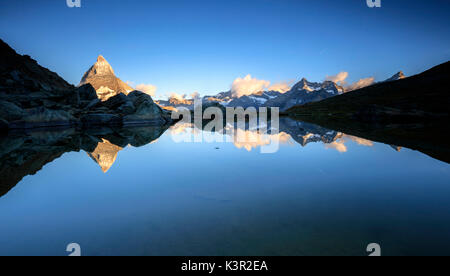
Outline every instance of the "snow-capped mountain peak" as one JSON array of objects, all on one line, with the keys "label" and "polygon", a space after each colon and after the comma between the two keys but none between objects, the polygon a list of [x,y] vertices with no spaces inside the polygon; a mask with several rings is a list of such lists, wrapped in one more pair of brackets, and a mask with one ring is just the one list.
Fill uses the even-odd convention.
[{"label": "snow-capped mountain peak", "polygon": [[97,76],[104,76],[111,75],[115,76],[114,70],[113,70],[111,66],[105,58],[101,55],[99,55],[97,59],[97,61],[86,73],[83,77],[82,81],[90,77]]},{"label": "snow-capped mountain peak", "polygon": [[344,88],[331,81],[326,81],[322,83],[314,82],[310,82],[303,78],[299,82],[292,87],[291,90],[286,93],[282,94],[278,97],[270,100],[265,103],[265,106],[274,107],[280,107],[281,110],[286,110],[291,107],[297,105],[318,101],[331,97],[342,94],[344,92]]},{"label": "snow-capped mountain peak", "polygon": [[97,94],[100,99],[104,101],[115,95],[122,93],[127,94],[135,89],[133,88],[116,77],[113,69],[106,59],[101,55],[99,55],[96,62],[83,76],[79,85],[83,85],[89,82],[96,90]]}]

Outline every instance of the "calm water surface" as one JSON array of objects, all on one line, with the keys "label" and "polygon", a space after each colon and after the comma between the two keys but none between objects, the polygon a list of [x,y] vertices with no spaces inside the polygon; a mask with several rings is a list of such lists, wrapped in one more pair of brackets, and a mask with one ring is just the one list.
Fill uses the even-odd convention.
[{"label": "calm water surface", "polygon": [[[100,139],[94,151],[68,152],[46,165],[34,175],[27,175],[0,199],[0,255],[67,255],[65,248],[70,243],[75,242],[81,245],[83,255],[367,255],[366,248],[369,243],[380,243],[383,255],[450,254],[450,165],[415,151],[377,143],[310,125],[287,120],[280,128],[280,134],[262,138],[256,131],[238,130],[239,134],[249,138],[248,142],[236,141],[234,135],[229,143],[209,142],[180,142],[180,137],[206,134],[190,125],[181,124],[168,129],[159,138],[139,147],[119,145],[105,138]],[[280,143],[279,151],[271,154],[262,154],[260,148],[276,141]]]}]

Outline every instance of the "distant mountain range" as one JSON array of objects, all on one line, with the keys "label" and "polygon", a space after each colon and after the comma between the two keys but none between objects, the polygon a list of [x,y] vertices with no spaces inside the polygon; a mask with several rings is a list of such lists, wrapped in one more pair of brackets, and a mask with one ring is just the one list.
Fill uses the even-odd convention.
[{"label": "distant mountain range", "polygon": [[102,171],[106,173],[111,167],[115,161],[120,150],[128,146],[139,147],[149,144],[156,140],[166,131],[169,126],[150,126],[126,128],[121,128],[99,127],[90,129],[78,130],[73,128],[64,130],[56,129],[41,129],[37,132],[31,131],[25,134],[21,133],[16,133],[6,136],[0,136],[0,185],[0,197],[4,195],[26,176],[35,174],[39,171],[47,164],[59,158],[64,154],[68,152],[76,152],[85,151],[92,160],[97,163]]},{"label": "distant mountain range", "polygon": [[[205,96],[200,99],[204,104],[218,103],[227,107],[241,107],[245,108],[252,107],[279,107],[281,111],[285,111],[292,107],[312,102],[316,102],[346,93],[345,88],[332,81],[316,82],[310,82],[303,78],[288,91],[284,93],[276,91],[260,91],[252,94],[239,97],[234,97],[232,91],[222,92],[212,96]],[[132,87],[125,83],[116,76],[113,69],[103,56],[100,55],[97,59],[96,63],[84,74],[79,85],[91,84],[96,91],[98,98],[102,101],[106,101],[110,98],[120,94],[126,95],[134,90]],[[193,109],[194,103],[194,99],[189,99],[177,97],[171,97],[167,100],[160,100],[155,102],[166,110],[172,110],[182,107]],[[405,78],[404,72],[399,72],[383,82],[391,82]]]},{"label": "distant mountain range", "polygon": [[[234,97],[231,91],[224,92],[211,96],[205,96],[201,99],[204,104],[214,102],[227,107],[242,107],[244,108],[253,107],[257,108],[262,107],[279,107],[281,111],[285,111],[292,107],[312,102],[316,102],[346,93],[345,88],[332,81],[325,81],[321,83],[317,82],[310,82],[304,78],[297,83],[288,91],[284,93],[276,91],[261,91],[252,94],[239,97]],[[166,101],[156,101],[159,105],[166,109],[173,109],[179,107],[193,108],[194,99],[184,99],[170,98]],[[389,82],[405,78],[403,72],[399,72],[383,82]]]},{"label": "distant mountain range", "polygon": [[277,91],[260,91],[260,92],[252,94],[253,95],[245,95],[241,97],[237,98],[233,98],[229,103],[224,105],[231,107],[244,107],[242,108],[254,107],[256,108],[264,106],[269,102],[283,95],[281,93]]},{"label": "distant mountain range", "polygon": [[289,108],[300,104],[304,104],[310,102],[314,102],[318,101],[339,95],[344,93],[344,88],[331,81],[326,81],[322,83],[309,82],[304,78],[292,87],[291,90],[267,102],[264,106],[271,107],[279,107],[283,111]]}]

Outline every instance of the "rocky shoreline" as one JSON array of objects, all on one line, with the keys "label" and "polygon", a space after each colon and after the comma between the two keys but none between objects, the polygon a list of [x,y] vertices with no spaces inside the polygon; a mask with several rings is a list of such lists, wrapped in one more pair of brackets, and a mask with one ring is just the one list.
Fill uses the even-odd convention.
[{"label": "rocky shoreline", "polygon": [[[64,154],[70,152],[79,152],[84,151],[105,170],[105,164],[101,164],[111,156],[107,145],[112,145],[120,150],[128,146],[139,147],[144,146],[156,140],[166,131],[169,126],[152,126],[119,128],[99,126],[95,128],[80,130],[73,128],[67,128],[61,129],[56,127],[49,129],[28,129],[25,136],[21,130],[17,131],[13,130],[6,136],[0,138],[0,174],[2,177],[0,180],[0,198],[7,193],[27,175],[34,175],[43,168],[46,164],[50,163],[59,158]],[[106,146],[104,141],[108,141]]]},{"label": "rocky shoreline", "polygon": [[147,125],[159,126],[171,124],[170,113],[161,109],[148,94],[138,91],[132,91],[126,95],[121,93],[112,97],[105,101],[101,101],[98,97],[95,88],[90,84],[86,84],[76,87],[68,83],[56,74],[41,66],[37,62],[27,55],[22,56],[18,54],[4,42],[0,40],[0,128],[2,132],[17,129],[47,128],[56,127],[66,127],[89,128],[97,126],[124,126]]}]

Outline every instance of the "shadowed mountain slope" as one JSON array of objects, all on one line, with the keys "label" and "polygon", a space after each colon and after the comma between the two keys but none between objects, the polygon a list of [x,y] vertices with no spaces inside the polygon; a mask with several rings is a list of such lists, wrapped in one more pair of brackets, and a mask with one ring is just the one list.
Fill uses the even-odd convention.
[{"label": "shadowed mountain slope", "polygon": [[416,121],[427,120],[448,119],[450,115],[450,89],[448,83],[450,79],[450,62],[446,62],[418,75],[393,81],[379,83],[341,95],[318,102],[303,105],[294,107],[288,110],[287,114],[298,116],[321,117],[331,117],[334,119],[352,119],[360,121]]}]

